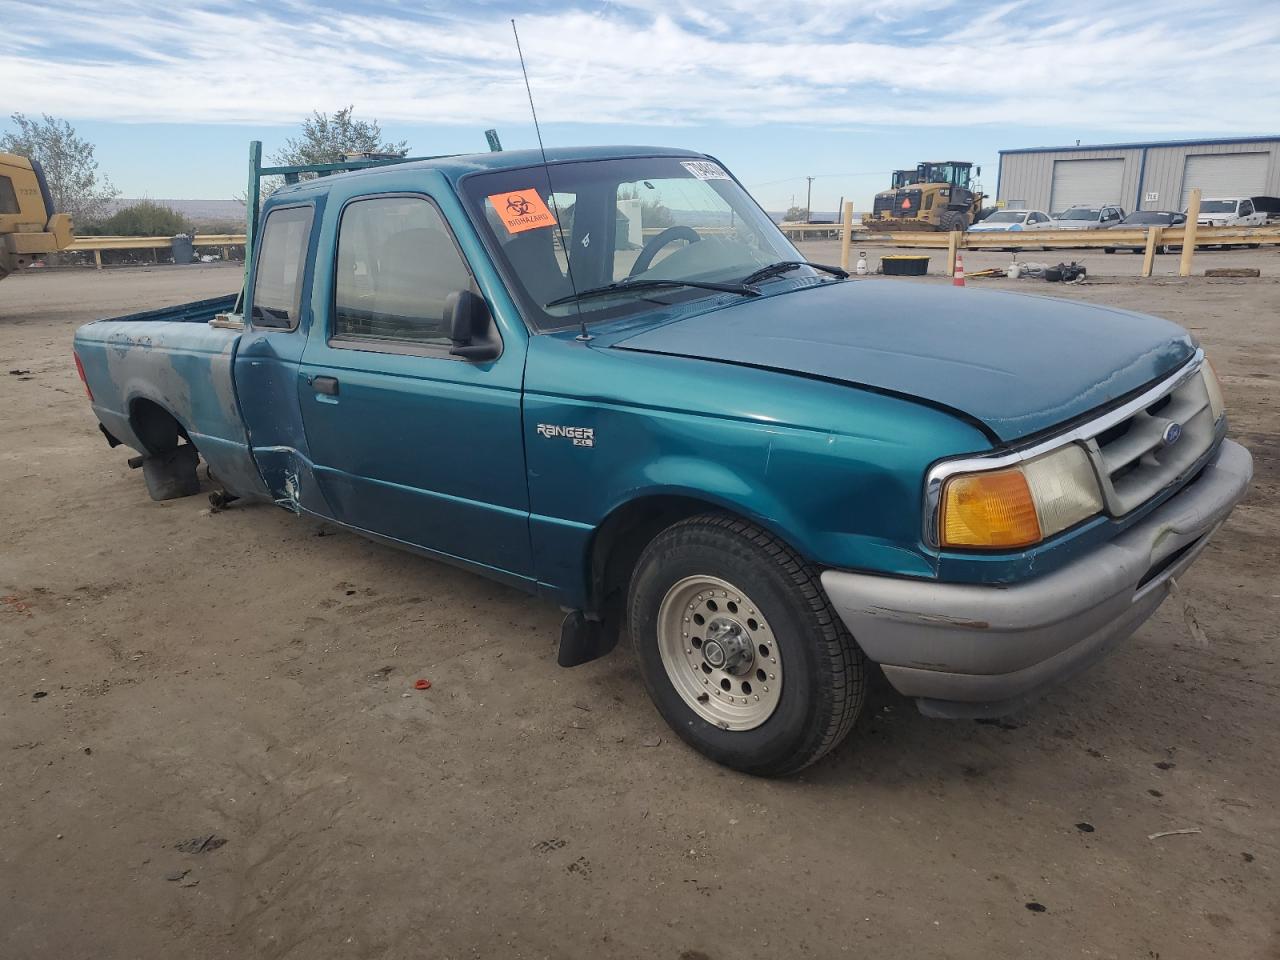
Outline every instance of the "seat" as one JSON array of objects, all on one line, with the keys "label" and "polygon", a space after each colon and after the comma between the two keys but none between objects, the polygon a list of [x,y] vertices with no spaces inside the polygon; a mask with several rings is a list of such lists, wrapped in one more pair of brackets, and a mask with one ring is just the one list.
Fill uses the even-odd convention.
[{"label": "seat", "polygon": [[552,230],[544,228],[525,231],[511,238],[504,246],[504,251],[513,268],[533,300],[540,306],[572,292],[569,282],[560,267],[553,245],[554,235]]},{"label": "seat", "polygon": [[428,228],[412,228],[394,234],[384,242],[379,252],[375,283],[374,314],[372,335],[414,339],[447,339],[446,318],[446,302],[450,293],[472,287],[472,281],[451,238],[442,231]]}]

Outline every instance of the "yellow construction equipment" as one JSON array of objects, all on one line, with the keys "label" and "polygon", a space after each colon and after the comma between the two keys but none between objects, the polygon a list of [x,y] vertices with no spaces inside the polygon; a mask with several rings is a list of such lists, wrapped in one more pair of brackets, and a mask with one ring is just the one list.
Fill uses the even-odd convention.
[{"label": "yellow construction equipment", "polygon": [[38,163],[14,154],[0,154],[0,280],[44,255],[64,249],[74,241],[71,218],[68,214],[55,212],[43,171]]},{"label": "yellow construction equipment", "polygon": [[974,222],[985,198],[975,181],[971,183],[971,175],[981,176],[981,168],[974,169],[970,162],[948,161],[919,163],[915,170],[896,170],[893,175],[891,189],[877,193],[871,214],[875,230],[889,232],[920,230],[949,232],[965,230]]}]

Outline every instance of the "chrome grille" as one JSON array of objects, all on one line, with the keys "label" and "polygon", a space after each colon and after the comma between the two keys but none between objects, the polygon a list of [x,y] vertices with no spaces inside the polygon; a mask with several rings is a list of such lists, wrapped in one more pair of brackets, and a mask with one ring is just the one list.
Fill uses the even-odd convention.
[{"label": "chrome grille", "polygon": [[1214,444],[1216,429],[1201,365],[1197,364],[1184,376],[1179,378],[1163,393],[1128,417],[1086,441],[1085,445],[1097,471],[1107,511],[1112,516],[1124,515],[1182,478]]}]

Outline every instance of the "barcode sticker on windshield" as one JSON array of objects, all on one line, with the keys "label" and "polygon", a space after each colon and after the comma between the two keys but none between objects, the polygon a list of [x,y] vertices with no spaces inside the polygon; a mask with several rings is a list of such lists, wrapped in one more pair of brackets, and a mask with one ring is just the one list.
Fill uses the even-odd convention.
[{"label": "barcode sticker on windshield", "polygon": [[556,225],[556,220],[536,190],[527,189],[507,193],[491,195],[488,198],[509,233],[514,234],[533,229]]},{"label": "barcode sticker on windshield", "polygon": [[681,165],[699,180],[728,180],[729,176],[718,164],[708,161],[682,161]]}]

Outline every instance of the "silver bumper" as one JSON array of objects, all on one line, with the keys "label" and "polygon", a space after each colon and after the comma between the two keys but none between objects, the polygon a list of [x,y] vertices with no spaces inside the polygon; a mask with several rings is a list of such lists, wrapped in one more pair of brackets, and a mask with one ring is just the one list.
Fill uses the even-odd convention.
[{"label": "silver bumper", "polygon": [[948,717],[1001,716],[1093,662],[1138,628],[1164,600],[1172,581],[1190,565],[1245,492],[1252,475],[1252,459],[1246,448],[1226,439],[1197,479],[1121,536],[1053,573],[1022,583],[999,587],[931,582],[829,570],[820,576],[831,602],[867,656],[881,664],[888,679],[899,692],[918,699],[922,713]]}]

